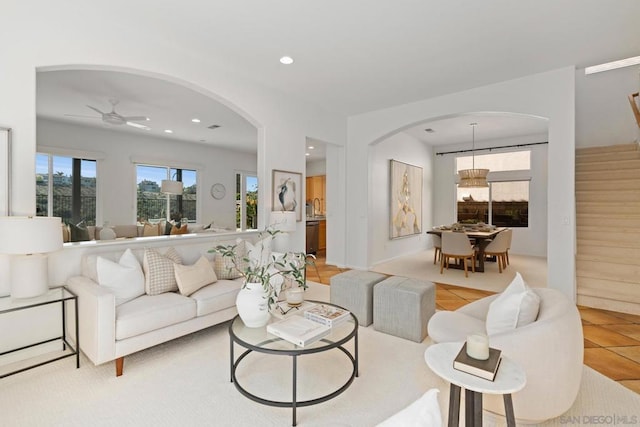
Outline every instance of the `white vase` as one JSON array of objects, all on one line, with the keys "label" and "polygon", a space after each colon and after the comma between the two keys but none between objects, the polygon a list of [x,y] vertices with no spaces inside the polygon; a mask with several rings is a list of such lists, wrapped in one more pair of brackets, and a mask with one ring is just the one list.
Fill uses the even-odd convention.
[{"label": "white vase", "polygon": [[239,291],[236,301],[237,310],[240,317],[246,326],[253,328],[262,327],[266,325],[270,319],[270,315],[268,307],[268,296],[261,283],[246,283],[244,287]]}]

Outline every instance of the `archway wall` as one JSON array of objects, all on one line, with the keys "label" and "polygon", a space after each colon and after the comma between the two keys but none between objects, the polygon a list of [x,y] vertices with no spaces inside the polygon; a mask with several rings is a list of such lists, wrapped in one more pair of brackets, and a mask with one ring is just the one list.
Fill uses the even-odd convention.
[{"label": "archway wall", "polygon": [[[404,105],[350,117],[348,121],[348,144],[346,152],[347,189],[346,194],[346,234],[345,241],[346,265],[353,268],[368,269],[373,263],[373,250],[372,228],[387,226],[372,222],[372,183],[369,152],[370,146],[409,126],[429,119],[464,112],[495,111],[535,115],[549,119],[548,174],[548,229],[547,234],[548,286],[559,289],[569,296],[575,299],[575,207],[574,198],[575,112],[575,70],[573,66],[560,69]],[[417,250],[421,242],[416,242],[416,248],[405,248],[406,253]],[[433,189],[425,188],[425,192],[433,193]]]},{"label": "archway wall", "polygon": [[[7,41],[0,46],[2,65],[0,72],[0,125],[9,126],[14,130],[12,164],[12,210],[14,215],[35,213],[35,205],[36,93],[36,70],[76,64],[80,67],[108,67],[161,77],[212,96],[242,115],[258,128],[258,175],[261,183],[260,204],[265,208],[260,210],[262,224],[271,206],[271,170],[276,169],[305,172],[305,141],[308,134],[343,146],[346,140],[346,119],[342,117],[251,81],[243,76],[242,71],[216,61],[214,46],[210,57],[194,56],[187,46],[178,46],[170,39],[147,33],[142,22],[140,27],[121,26],[100,11],[93,14],[71,13],[68,9],[43,2],[35,14],[27,5],[14,2],[5,12],[5,23],[0,30],[0,37]],[[304,249],[305,229],[303,221],[291,239],[294,249]]]}]

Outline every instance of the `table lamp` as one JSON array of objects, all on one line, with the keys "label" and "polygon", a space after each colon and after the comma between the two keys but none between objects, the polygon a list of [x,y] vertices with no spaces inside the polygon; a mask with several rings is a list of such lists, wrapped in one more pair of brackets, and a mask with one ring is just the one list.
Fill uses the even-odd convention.
[{"label": "table lamp", "polygon": [[275,230],[279,230],[281,233],[276,234],[272,243],[273,250],[277,252],[285,252],[290,251],[289,242],[289,233],[296,230],[296,211],[272,211],[270,215],[270,227]]},{"label": "table lamp", "polygon": [[41,295],[47,292],[49,288],[48,267],[47,253],[59,250],[63,245],[61,223],[61,219],[57,217],[8,216],[0,218],[0,253],[11,255],[10,266],[11,298],[29,298]]}]

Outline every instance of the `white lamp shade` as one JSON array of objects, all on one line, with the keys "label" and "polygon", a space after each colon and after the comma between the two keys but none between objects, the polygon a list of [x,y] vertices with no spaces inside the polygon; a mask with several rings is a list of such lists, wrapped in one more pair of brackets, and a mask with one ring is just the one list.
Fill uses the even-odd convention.
[{"label": "white lamp shade", "polygon": [[296,231],[296,211],[272,211],[270,215],[270,225],[273,229],[278,230],[282,232],[292,232]]},{"label": "white lamp shade", "polygon": [[62,249],[63,245],[61,219],[57,217],[36,217],[9,216],[7,217],[0,217],[0,253],[24,255],[51,252]]},{"label": "white lamp shade", "polygon": [[161,180],[161,191],[162,193],[179,195],[183,194],[183,184],[181,181],[167,180]]}]

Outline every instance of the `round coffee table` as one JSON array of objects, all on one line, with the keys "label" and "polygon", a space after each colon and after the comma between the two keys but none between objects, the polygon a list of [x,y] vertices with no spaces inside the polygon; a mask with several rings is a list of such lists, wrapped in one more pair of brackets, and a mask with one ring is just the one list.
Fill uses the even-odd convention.
[{"label": "round coffee table", "polygon": [[459,425],[460,399],[461,388],[465,388],[465,426],[482,426],[482,394],[502,394],[504,400],[507,425],[515,427],[515,419],[511,395],[525,387],[526,381],[526,375],[522,367],[514,361],[503,354],[502,359],[494,381],[490,381],[453,368],[453,362],[463,345],[462,341],[430,345],[425,352],[425,361],[432,371],[451,384],[450,389],[448,426],[455,426]]},{"label": "round coffee table", "polygon": [[[266,332],[266,326],[261,328],[249,328],[245,326],[239,316],[234,317],[229,327],[230,345],[230,377],[236,388],[242,394],[252,400],[266,405],[278,407],[291,407],[293,412],[292,426],[297,425],[296,408],[321,403],[336,397],[347,389],[358,375],[358,321],[352,312],[350,318],[338,325],[333,327],[330,334],[307,346],[301,347]],[[277,401],[258,396],[246,390],[237,380],[236,371],[243,359],[252,352],[292,357],[292,401]],[[332,349],[338,349],[351,361],[353,369],[345,383],[333,392],[313,399],[302,401],[297,401],[297,358],[300,356],[327,351]],[[235,359],[234,352],[234,343],[247,349]],[[354,349],[352,353],[342,345],[354,339]],[[325,302],[310,301],[318,304],[333,305]],[[282,319],[272,316],[271,323]]]}]

